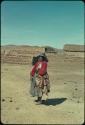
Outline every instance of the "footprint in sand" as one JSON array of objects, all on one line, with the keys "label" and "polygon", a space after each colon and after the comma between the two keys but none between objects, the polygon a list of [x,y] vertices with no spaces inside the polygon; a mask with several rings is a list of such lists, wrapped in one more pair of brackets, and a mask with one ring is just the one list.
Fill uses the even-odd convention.
[{"label": "footprint in sand", "polygon": [[2,102],[6,101],[4,100],[6,99],[2,99]]},{"label": "footprint in sand", "polygon": [[78,90],[76,87],[75,90]]},{"label": "footprint in sand", "polygon": [[8,101],[11,102],[13,102],[13,100]]},{"label": "footprint in sand", "polygon": [[19,110],[21,108],[17,107],[16,106],[16,110]]}]

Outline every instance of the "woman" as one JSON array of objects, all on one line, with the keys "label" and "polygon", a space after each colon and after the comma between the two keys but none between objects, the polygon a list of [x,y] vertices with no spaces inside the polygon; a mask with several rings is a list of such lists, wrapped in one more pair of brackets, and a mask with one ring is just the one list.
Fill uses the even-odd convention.
[{"label": "woman", "polygon": [[49,77],[47,71],[47,63],[48,61],[45,55],[46,54],[42,54],[38,55],[38,61],[37,61],[32,69],[31,74],[30,72],[31,78],[35,77],[35,86],[37,94],[37,98],[36,102],[39,104],[41,104],[42,100],[42,95],[45,93],[48,97],[48,92],[50,92],[50,86]]}]

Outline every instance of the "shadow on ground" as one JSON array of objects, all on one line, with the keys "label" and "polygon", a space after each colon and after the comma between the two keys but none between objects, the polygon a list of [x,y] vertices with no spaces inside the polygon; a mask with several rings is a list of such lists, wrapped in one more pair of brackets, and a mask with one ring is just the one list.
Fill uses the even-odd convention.
[{"label": "shadow on ground", "polygon": [[45,101],[46,100],[42,100],[42,104],[45,105],[50,106],[48,105],[53,105],[53,106],[63,103],[65,101],[66,101],[67,98],[52,98],[54,99],[49,99]]}]

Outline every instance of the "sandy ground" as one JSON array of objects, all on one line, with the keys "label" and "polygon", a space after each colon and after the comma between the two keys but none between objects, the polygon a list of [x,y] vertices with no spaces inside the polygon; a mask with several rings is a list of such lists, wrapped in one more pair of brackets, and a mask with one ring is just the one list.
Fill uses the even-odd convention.
[{"label": "sandy ground", "polygon": [[[82,124],[84,121],[84,67],[83,62],[68,62],[70,61],[64,62],[60,62],[56,61],[55,63],[53,62],[49,63],[48,68],[51,84],[51,93],[50,91],[48,102],[41,105],[37,105],[34,101],[37,97],[32,97],[29,93],[30,86],[29,73],[31,69],[31,65],[24,65],[6,64],[2,64],[1,67],[1,119],[2,123],[9,124],[54,124],[52,123],[59,124]],[[44,96],[43,99],[45,98]]]}]

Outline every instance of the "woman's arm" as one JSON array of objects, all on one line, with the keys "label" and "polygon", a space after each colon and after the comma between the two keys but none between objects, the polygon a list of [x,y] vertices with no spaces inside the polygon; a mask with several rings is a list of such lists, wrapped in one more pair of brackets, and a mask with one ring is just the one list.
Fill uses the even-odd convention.
[{"label": "woman's arm", "polygon": [[37,64],[35,64],[32,69],[30,73],[31,76],[34,76],[36,69]]}]

